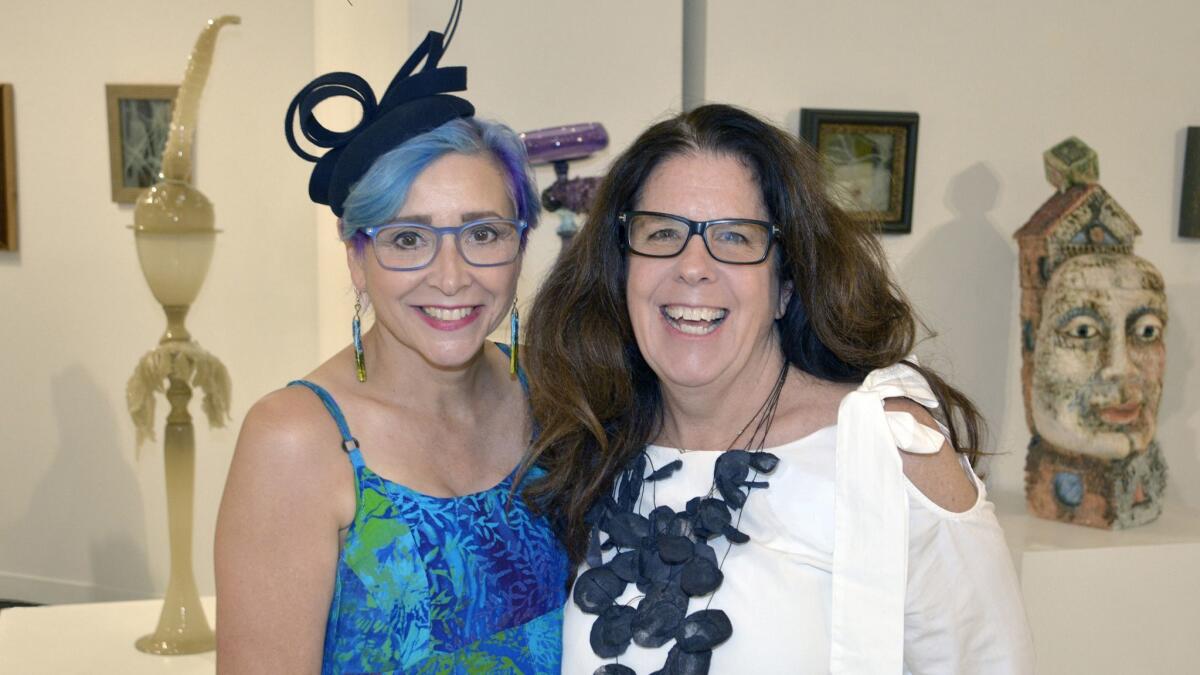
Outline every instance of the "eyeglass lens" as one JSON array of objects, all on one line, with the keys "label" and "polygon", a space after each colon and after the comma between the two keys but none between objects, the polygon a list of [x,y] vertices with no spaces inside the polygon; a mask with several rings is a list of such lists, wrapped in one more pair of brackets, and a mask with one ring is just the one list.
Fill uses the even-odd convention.
[{"label": "eyeglass lens", "polygon": [[[769,228],[759,223],[736,221],[709,224],[703,233],[709,251],[717,260],[735,263],[746,263],[757,262],[764,259],[771,241],[771,233]],[[663,216],[640,214],[631,215],[627,224],[629,245],[633,251],[644,255],[668,257],[679,254],[686,245],[690,229],[687,223]]]},{"label": "eyeglass lens", "polygon": [[[398,224],[380,228],[374,239],[375,251],[381,265],[391,269],[413,269],[425,266],[433,260],[439,248],[440,235],[434,228],[419,224]],[[467,263],[478,266],[494,266],[509,263],[516,259],[520,248],[520,237],[517,224],[504,220],[490,220],[466,224],[458,230],[456,239],[459,251]]]}]

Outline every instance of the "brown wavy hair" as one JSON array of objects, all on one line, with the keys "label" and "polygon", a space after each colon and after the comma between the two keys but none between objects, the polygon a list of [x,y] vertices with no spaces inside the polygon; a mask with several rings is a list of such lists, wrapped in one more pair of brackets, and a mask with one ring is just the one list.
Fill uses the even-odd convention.
[{"label": "brown wavy hair", "polygon": [[[598,190],[585,225],[548,274],[528,314],[524,361],[531,384],[531,403],[539,434],[520,472],[536,463],[548,472],[527,486],[523,495],[553,521],[574,565],[583,560],[590,529],[586,514],[597,499],[608,492],[617,473],[658,434],[662,420],[662,396],[656,374],[648,367],[635,341],[626,304],[627,255],[616,223],[619,212],[636,208],[641,189],[657,166],[670,157],[702,152],[738,158],[754,173],[771,221],[781,229],[774,261],[781,283],[795,286],[784,316],[776,322],[785,358],[794,366],[814,376],[837,382],[860,382],[869,371],[901,362],[913,349],[918,321],[899,287],[890,279],[884,253],[870,226],[852,220],[828,198],[820,163],[811,148],[783,130],[745,111],[726,105],[706,105],[653,125],[616,159]],[[970,401],[928,369],[918,367],[941,402],[939,416],[951,428],[950,444],[976,459],[983,423]]]}]

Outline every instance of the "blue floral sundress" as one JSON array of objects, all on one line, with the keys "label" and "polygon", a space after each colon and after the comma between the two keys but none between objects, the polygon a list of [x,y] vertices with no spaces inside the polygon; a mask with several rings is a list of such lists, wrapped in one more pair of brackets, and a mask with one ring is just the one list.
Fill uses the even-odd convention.
[{"label": "blue floral sundress", "polygon": [[544,518],[534,516],[517,492],[509,504],[513,473],[491,489],[459,497],[441,498],[425,495],[376,474],[365,465],[338,405],[327,391],[309,381],[294,382],[317,393],[338,425],[357,483],[357,508],[340,553],[324,644],[322,674],[377,673],[459,674],[464,673],[558,673],[562,662],[562,609],[566,596],[567,557]]}]

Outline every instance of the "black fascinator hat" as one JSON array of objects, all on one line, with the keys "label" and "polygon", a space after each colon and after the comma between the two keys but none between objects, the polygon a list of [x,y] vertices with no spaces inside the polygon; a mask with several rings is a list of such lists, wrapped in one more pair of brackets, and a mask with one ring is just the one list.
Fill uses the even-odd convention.
[{"label": "black fascinator hat", "polygon": [[[300,157],[315,164],[309,183],[309,195],[313,202],[330,206],[335,215],[342,217],[344,202],[351,188],[380,156],[408,140],[452,120],[474,115],[474,107],[466,100],[448,93],[466,90],[466,67],[439,67],[439,62],[453,37],[462,3],[457,1],[446,34],[431,31],[399,70],[378,102],[368,83],[360,76],[347,72],[328,73],[313,80],[296,95],[289,105],[285,121],[285,134],[290,147]],[[346,96],[359,101],[363,116],[354,128],[339,132],[331,131],[319,123],[312,111],[320,103],[336,96]],[[293,131],[297,123],[305,138],[314,145],[330,149],[322,156],[311,155],[298,145]],[[414,72],[423,60],[420,72]]]}]

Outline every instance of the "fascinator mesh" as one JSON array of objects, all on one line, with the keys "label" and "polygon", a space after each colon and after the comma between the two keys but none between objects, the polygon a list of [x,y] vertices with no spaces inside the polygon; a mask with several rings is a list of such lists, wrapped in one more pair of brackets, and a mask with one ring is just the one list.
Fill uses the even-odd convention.
[{"label": "fascinator mesh", "polygon": [[[347,72],[334,72],[319,76],[302,89],[291,101],[285,118],[285,133],[289,146],[300,157],[315,164],[309,183],[309,196],[313,202],[330,206],[335,215],[342,217],[344,202],[351,188],[380,156],[412,138],[452,120],[474,115],[474,107],[465,99],[449,94],[466,90],[466,67],[438,67],[447,45],[441,33],[431,31],[399,70],[379,101],[363,77]],[[321,102],[339,96],[348,97],[358,102],[362,111],[361,121],[348,131],[333,131],[323,126],[314,115],[314,110]],[[305,139],[317,147],[329,149],[321,156],[312,155],[299,146],[294,132],[297,125]]]}]

